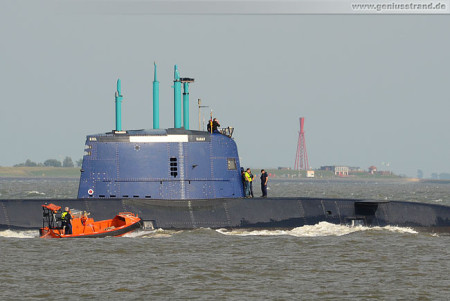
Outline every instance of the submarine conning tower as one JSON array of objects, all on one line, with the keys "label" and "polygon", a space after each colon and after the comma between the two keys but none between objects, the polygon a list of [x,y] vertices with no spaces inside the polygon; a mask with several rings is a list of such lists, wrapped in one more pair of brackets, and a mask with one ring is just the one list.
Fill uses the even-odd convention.
[{"label": "submarine conning tower", "polygon": [[[173,200],[188,199],[238,198],[243,196],[239,157],[235,141],[228,135],[203,131],[189,130],[188,104],[189,98],[188,83],[192,83],[193,79],[179,77],[177,66],[175,66],[174,95],[174,128],[164,129],[159,129],[159,112],[155,112],[155,107],[159,110],[159,93],[153,93],[154,105],[153,119],[157,118],[154,129],[142,130],[121,130],[121,110],[120,106],[122,99],[121,84],[119,79],[116,95],[116,130],[102,134],[88,135],[86,141],[81,172],[78,194],[78,198],[125,198]],[[185,89],[183,94],[184,122],[184,127],[181,127],[181,96],[178,82],[183,84]],[[155,83],[156,81],[156,63],[155,65]],[[158,102],[155,106],[155,97]]]}]

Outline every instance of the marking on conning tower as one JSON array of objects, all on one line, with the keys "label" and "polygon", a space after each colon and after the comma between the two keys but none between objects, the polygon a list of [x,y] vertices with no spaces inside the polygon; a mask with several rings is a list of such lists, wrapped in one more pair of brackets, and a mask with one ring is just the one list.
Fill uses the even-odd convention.
[{"label": "marking on conning tower", "polygon": [[116,150],[116,155],[115,153],[116,159],[116,181],[114,181],[111,184],[109,188],[110,192],[109,192],[111,195],[111,189],[114,189],[114,194],[120,195],[120,182],[117,181],[120,177],[120,173],[119,154],[119,148],[117,143],[115,144]]},{"label": "marking on conning tower", "polygon": [[[211,179],[214,179],[215,177],[214,173],[213,154],[213,145],[212,140],[209,144],[210,154],[210,163]],[[207,188],[211,188],[213,193],[211,197],[216,198],[216,193],[215,189],[216,185],[212,185],[208,184],[209,187]]]},{"label": "marking on conning tower", "polygon": [[10,222],[7,212],[6,207],[3,201],[2,203],[2,207],[5,218],[6,225],[9,226],[10,226]]},{"label": "marking on conning tower", "polygon": [[181,189],[181,194],[180,198],[182,199],[186,199],[185,186],[185,182],[184,163],[184,151],[183,144],[184,143],[180,142],[178,144],[178,153],[179,158],[178,161],[179,173]]},{"label": "marking on conning tower", "polygon": [[191,221],[193,228],[197,228],[197,226],[194,215],[191,201],[189,199],[188,204],[189,210]]},{"label": "marking on conning tower", "polygon": [[188,135],[169,135],[167,136],[130,136],[129,139],[130,142],[147,143],[154,143],[175,142],[188,142]]}]

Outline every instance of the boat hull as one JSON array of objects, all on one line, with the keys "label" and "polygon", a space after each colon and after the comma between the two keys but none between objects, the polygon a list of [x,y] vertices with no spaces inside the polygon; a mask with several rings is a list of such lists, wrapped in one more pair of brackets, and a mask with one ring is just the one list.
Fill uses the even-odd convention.
[{"label": "boat hull", "polygon": [[[63,207],[67,206],[92,213],[98,219],[106,219],[120,211],[127,211],[136,213],[142,218],[144,225],[155,228],[172,229],[219,228],[292,228],[308,225],[313,225],[323,221],[335,224],[377,226],[385,226],[389,225],[414,228],[420,230],[434,232],[450,232],[450,207],[433,204],[397,201],[382,201],[343,199],[305,198],[255,198],[247,199],[243,198],[202,200],[169,200],[127,199],[91,199],[48,200],[47,201]],[[41,209],[42,199],[38,200],[0,200],[0,228],[28,229],[42,228]]]},{"label": "boat hull", "polygon": [[[40,228],[40,237],[45,238],[93,238],[112,237],[123,236],[123,235],[134,231],[142,227],[142,219],[128,213],[129,214],[119,214],[113,219],[94,222],[92,219],[88,219],[86,223],[82,224],[79,218],[72,220],[73,234],[64,234],[63,228],[50,228],[48,227]],[[120,221],[120,225],[116,224]]]}]

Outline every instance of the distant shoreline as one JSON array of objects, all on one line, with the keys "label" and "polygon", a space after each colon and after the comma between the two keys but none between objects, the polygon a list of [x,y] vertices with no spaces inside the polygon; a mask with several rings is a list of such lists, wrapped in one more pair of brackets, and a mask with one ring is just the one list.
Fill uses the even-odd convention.
[{"label": "distant shoreline", "polygon": [[[410,178],[395,176],[370,176],[366,175],[362,176],[354,176],[354,175],[343,177],[326,174],[317,173],[315,178],[306,178],[305,174],[299,177],[293,175],[294,171],[287,172],[273,169],[265,169],[270,174],[274,176],[270,177],[275,180],[283,180],[287,181],[304,180],[318,181],[322,180],[345,181],[357,180],[378,181],[389,181],[410,182],[439,183],[450,184],[450,180],[426,179]],[[0,167],[0,178],[62,178],[79,179],[80,175],[80,167],[75,167],[71,168],[67,167],[45,167],[41,166],[35,167]]]},{"label": "distant shoreline", "polygon": [[0,178],[80,178],[80,167],[44,167],[38,166],[40,167],[0,167]]}]

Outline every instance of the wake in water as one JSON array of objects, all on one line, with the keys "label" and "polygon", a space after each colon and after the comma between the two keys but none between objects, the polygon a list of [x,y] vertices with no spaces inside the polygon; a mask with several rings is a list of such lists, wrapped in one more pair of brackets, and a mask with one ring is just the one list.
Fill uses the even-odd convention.
[{"label": "wake in water", "polygon": [[5,231],[0,231],[0,237],[13,238],[23,238],[27,239],[32,238],[38,238],[39,236],[39,231],[37,230],[25,230],[21,231],[11,230],[3,230]]},{"label": "wake in water", "polygon": [[295,228],[291,230],[233,230],[219,229],[215,231],[225,235],[250,236],[275,236],[286,235],[300,237],[311,237],[334,236],[341,236],[350,234],[355,232],[368,231],[386,231],[400,233],[418,234],[419,233],[410,228],[397,227],[393,226],[380,227],[350,226],[332,224],[327,222],[321,222],[315,225],[309,225]]},{"label": "wake in water", "polygon": [[[140,238],[150,237],[153,238],[158,238],[171,237],[176,231],[166,231],[162,229],[157,230],[140,230],[125,234],[121,237]],[[22,238],[26,239],[33,238],[39,238],[39,230],[4,230],[0,232],[0,237],[11,238]],[[94,239],[93,237],[88,239]]]},{"label": "wake in water", "polygon": [[[161,229],[155,230],[138,230],[124,235],[121,237],[138,238],[163,238],[172,237],[176,233],[183,232],[181,231],[169,231]],[[0,237],[11,238],[20,238],[24,239],[35,238],[39,238],[39,230],[6,230],[0,231]],[[94,238],[87,238],[90,239],[96,239]]]},{"label": "wake in water", "polygon": [[[299,237],[313,237],[336,236],[342,236],[357,232],[368,231],[385,231],[397,233],[416,234],[419,232],[409,228],[391,226],[381,227],[374,227],[356,226],[352,227],[343,225],[338,225],[325,222],[321,222],[315,225],[309,225],[295,228],[291,230],[250,230],[234,229],[236,230],[218,229],[214,231],[224,235],[247,236],[280,236],[285,235]],[[132,238],[169,238],[176,234],[184,232],[185,231],[170,231],[162,229],[158,229],[156,230],[140,230],[125,234],[123,237]],[[40,233],[36,230],[16,231],[10,230],[0,231],[0,237],[15,238],[38,238]]]},{"label": "wake in water", "polygon": [[27,193],[26,191],[26,195],[27,197],[40,196],[45,196],[45,193],[44,192],[34,191],[28,191]]},{"label": "wake in water", "polygon": [[172,235],[183,231],[168,231],[163,229],[149,230],[143,230],[141,229],[124,235],[121,237],[136,238],[166,238],[174,236]]}]

